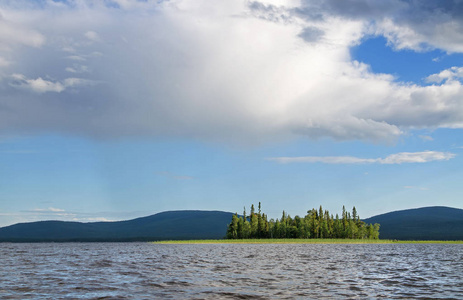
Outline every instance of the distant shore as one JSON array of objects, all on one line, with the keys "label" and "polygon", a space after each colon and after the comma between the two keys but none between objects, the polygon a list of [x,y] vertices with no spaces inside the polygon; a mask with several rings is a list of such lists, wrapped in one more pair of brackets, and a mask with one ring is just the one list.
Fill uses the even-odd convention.
[{"label": "distant shore", "polygon": [[417,241],[395,240],[383,240],[379,239],[375,240],[361,239],[221,239],[219,240],[179,240],[157,241],[151,242],[154,244],[463,244],[463,241],[444,241],[432,240],[428,241],[422,240]]}]

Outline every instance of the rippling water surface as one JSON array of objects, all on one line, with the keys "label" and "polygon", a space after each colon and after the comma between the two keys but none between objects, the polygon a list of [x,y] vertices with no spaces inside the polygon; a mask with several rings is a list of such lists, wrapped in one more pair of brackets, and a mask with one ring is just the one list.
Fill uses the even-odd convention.
[{"label": "rippling water surface", "polygon": [[235,245],[223,244],[201,245],[163,245],[143,243],[74,243],[52,244],[0,244],[0,299],[215,299],[219,298],[256,299],[294,298],[307,299],[335,299],[344,298],[363,299],[376,298],[399,299],[463,299],[463,245],[429,244],[373,244],[361,245],[317,244],[276,244],[254,245],[245,244]]}]

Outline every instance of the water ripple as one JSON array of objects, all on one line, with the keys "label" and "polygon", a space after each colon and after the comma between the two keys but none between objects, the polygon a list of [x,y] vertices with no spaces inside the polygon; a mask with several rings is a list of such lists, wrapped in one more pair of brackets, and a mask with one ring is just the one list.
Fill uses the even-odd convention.
[{"label": "water ripple", "polygon": [[299,299],[329,299],[338,298],[361,299],[381,298],[388,299],[459,299],[463,293],[463,246],[438,244],[334,245],[325,244],[223,245],[159,245],[144,243],[73,243],[67,244],[0,244],[0,299],[150,299],[154,298],[173,299]]}]

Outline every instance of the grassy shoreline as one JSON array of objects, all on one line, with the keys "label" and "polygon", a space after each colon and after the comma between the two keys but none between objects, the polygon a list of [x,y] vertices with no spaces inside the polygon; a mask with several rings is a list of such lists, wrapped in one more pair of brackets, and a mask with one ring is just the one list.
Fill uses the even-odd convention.
[{"label": "grassy shoreline", "polygon": [[380,240],[354,239],[239,239],[233,240],[222,239],[218,240],[178,240],[156,241],[150,242],[154,244],[463,244],[463,241],[426,241],[422,240],[416,241]]}]

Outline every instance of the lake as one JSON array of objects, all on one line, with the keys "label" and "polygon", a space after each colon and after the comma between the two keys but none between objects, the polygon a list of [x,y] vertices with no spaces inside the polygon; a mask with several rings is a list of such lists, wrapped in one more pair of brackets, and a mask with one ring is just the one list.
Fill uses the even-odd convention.
[{"label": "lake", "polygon": [[335,299],[344,298],[363,299],[376,298],[399,299],[461,299],[463,295],[463,245],[437,244],[219,244],[172,245],[143,243],[69,243],[13,244],[0,244],[0,299],[219,299],[273,299],[277,298],[298,299]]}]

